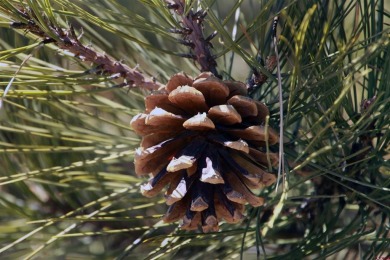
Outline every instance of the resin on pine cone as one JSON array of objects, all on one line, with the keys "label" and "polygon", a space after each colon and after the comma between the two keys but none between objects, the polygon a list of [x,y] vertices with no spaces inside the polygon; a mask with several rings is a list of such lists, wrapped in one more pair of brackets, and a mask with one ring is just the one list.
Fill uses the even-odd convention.
[{"label": "resin on pine cone", "polygon": [[[239,222],[243,217],[244,205],[248,203],[255,207],[264,204],[264,199],[253,194],[251,189],[256,189],[273,184],[276,179],[274,175],[263,171],[268,161],[267,156],[262,150],[267,141],[271,145],[278,141],[278,136],[272,129],[264,127],[264,121],[269,112],[263,103],[248,98],[245,84],[233,81],[223,81],[208,73],[202,73],[195,80],[182,73],[172,76],[164,88],[147,96],[145,100],[146,112],[135,116],[131,121],[131,125],[137,134],[142,136],[141,147],[137,149],[135,157],[135,172],[140,175],[152,174],[153,178],[141,187],[143,195],[150,197],[157,195],[163,188],[167,187],[165,197],[169,208],[163,219],[166,223],[182,220],[181,228],[188,230],[196,229],[200,224],[204,232],[217,231],[222,218],[229,223]],[[268,155],[273,167],[277,164],[278,156],[272,153]]]}]

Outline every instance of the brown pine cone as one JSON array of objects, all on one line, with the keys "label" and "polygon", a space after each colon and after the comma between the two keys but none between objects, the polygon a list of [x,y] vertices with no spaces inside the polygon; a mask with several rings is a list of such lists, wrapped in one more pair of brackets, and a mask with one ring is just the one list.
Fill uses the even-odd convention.
[{"label": "brown pine cone", "polygon": [[[146,112],[135,116],[131,121],[131,125],[137,134],[142,136],[141,147],[137,149],[135,157],[135,170],[138,175],[152,174],[153,178],[141,187],[143,195],[150,197],[157,195],[164,187],[168,186],[165,196],[169,208],[163,219],[167,222],[173,222],[182,219],[181,229],[192,230],[201,225],[204,232],[218,231],[218,222],[222,219],[229,223],[235,223],[243,219],[244,204],[248,203],[255,207],[264,204],[264,199],[256,196],[249,190],[271,185],[277,180],[274,175],[263,170],[267,164],[267,156],[258,148],[264,147],[267,139],[270,145],[277,143],[278,135],[271,129],[266,133],[263,120],[270,113],[263,103],[248,98],[245,84],[233,81],[223,81],[208,73],[203,73],[193,79],[182,73],[172,76],[164,88],[145,97]],[[277,165],[279,157],[275,154],[270,154],[272,166]]]}]

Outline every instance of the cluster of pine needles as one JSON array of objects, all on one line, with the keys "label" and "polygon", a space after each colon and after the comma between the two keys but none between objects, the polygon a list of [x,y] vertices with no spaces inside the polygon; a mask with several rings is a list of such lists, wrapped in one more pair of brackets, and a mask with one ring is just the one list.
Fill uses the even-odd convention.
[{"label": "cluster of pine needles", "polygon": [[[182,15],[199,11],[202,18],[202,30],[206,38],[210,66],[197,59],[199,52],[183,36],[183,21],[179,14],[172,11],[172,1],[150,0],[123,1],[116,0],[0,0],[0,259],[58,258],[75,259],[171,259],[175,257],[190,259],[300,259],[304,258],[359,259],[388,259],[390,240],[390,4],[383,0],[319,1],[270,0],[220,1],[187,1]],[[283,181],[261,190],[258,195],[268,199],[265,205],[255,208],[247,205],[245,220],[239,224],[221,223],[219,232],[181,231],[175,223],[166,224],[160,219],[167,209],[163,197],[145,198],[140,193],[140,185],[147,180],[134,174],[134,153],[141,139],[129,125],[131,118],[144,110],[144,98],[150,91],[166,83],[170,76],[181,71],[193,76],[206,69],[212,70],[223,79],[249,82],[251,97],[265,103],[270,109],[269,126],[279,130],[283,118]],[[278,58],[280,73],[267,67],[267,56]],[[275,16],[279,17],[275,39],[272,32]],[[253,80],[257,76],[265,79],[259,84]],[[278,85],[283,88],[280,102]]]}]

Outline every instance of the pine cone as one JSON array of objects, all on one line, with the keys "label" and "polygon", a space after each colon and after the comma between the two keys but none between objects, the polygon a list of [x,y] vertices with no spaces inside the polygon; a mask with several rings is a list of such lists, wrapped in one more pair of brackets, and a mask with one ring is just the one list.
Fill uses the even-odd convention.
[{"label": "pine cone", "polygon": [[[229,223],[239,222],[243,217],[244,205],[248,203],[255,207],[264,204],[264,199],[256,196],[249,190],[271,185],[277,180],[274,175],[262,170],[267,163],[267,156],[258,148],[264,147],[267,139],[269,144],[275,144],[278,140],[278,135],[269,127],[267,134],[263,125],[265,118],[270,112],[263,103],[248,98],[245,84],[233,81],[223,81],[209,73],[203,73],[193,79],[182,73],[172,76],[164,88],[146,97],[146,112],[135,116],[131,121],[131,125],[137,134],[142,136],[141,147],[137,149],[135,157],[135,170],[138,175],[152,174],[150,181],[140,187],[144,196],[151,197],[159,193],[164,187],[168,186],[165,196],[169,208],[163,219],[167,222],[173,222],[182,219],[181,229],[192,230],[201,225],[204,232],[218,231],[218,222],[222,219]],[[269,154],[273,166],[277,165],[279,157],[275,154]]]}]

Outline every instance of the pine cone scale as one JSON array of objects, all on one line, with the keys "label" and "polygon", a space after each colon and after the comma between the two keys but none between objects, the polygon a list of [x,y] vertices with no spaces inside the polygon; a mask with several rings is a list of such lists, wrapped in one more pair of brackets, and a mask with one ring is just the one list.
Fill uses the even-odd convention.
[{"label": "pine cone scale", "polygon": [[209,117],[213,122],[225,125],[231,125],[238,124],[242,122],[242,119],[240,115],[233,106],[229,105],[217,105],[219,106],[214,106],[209,109],[208,114]]},{"label": "pine cone scale", "polygon": [[206,100],[206,103],[211,107],[215,105],[217,105],[224,104],[229,94],[229,88],[217,78],[213,76],[211,76],[207,78],[200,78],[194,81],[192,85],[195,88],[201,92],[202,92]]},{"label": "pine cone scale", "polygon": [[169,101],[176,106],[182,109],[187,114],[194,115],[200,112],[207,112],[209,108],[206,103],[203,93],[192,87],[185,85],[187,86],[181,86],[171,92],[168,97]]},{"label": "pine cone scale", "polygon": [[208,157],[205,158],[206,163],[206,167],[202,168],[202,173],[200,179],[200,181],[207,183],[214,184],[223,184],[225,183],[224,180],[219,171],[218,160],[216,159],[213,160]]},{"label": "pine cone scale", "polygon": [[169,94],[165,91],[159,91],[161,92],[153,93],[145,98],[145,104],[146,112],[148,113],[157,107],[161,108],[165,110],[174,114],[180,115],[184,113],[184,111],[177,106],[172,103],[169,99]]},{"label": "pine cone scale", "polygon": [[211,130],[215,129],[215,125],[211,119],[207,117],[206,113],[201,113],[203,114],[198,114],[190,118],[183,123],[184,128],[188,129],[189,130],[198,131]]},{"label": "pine cone scale", "polygon": [[258,111],[257,107],[256,102],[249,98],[244,96],[234,95],[236,96],[231,97],[227,102],[228,104],[233,106],[238,112],[242,117],[254,117],[258,115]]},{"label": "pine cone scale", "polygon": [[180,150],[185,146],[185,141],[181,138],[175,138],[161,143],[157,145],[144,149],[140,148],[136,150],[134,161],[135,163],[135,169],[138,174],[148,174],[155,171],[155,169],[159,169],[161,165],[167,165],[168,159],[172,157]]}]

